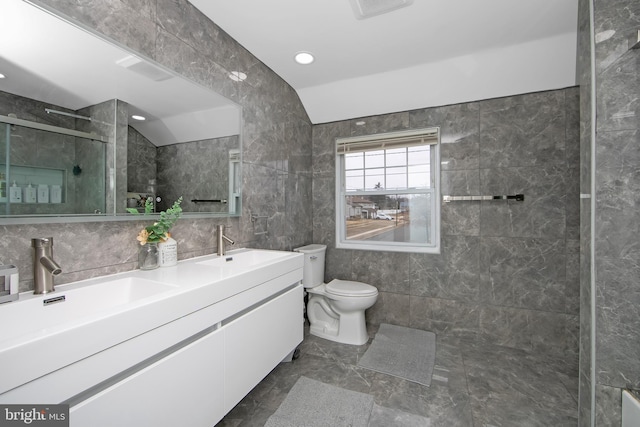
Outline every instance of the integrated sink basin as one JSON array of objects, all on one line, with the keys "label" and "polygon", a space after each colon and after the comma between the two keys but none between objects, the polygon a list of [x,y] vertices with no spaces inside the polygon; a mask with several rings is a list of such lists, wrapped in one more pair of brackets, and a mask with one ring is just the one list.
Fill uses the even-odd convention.
[{"label": "integrated sink basin", "polygon": [[261,251],[250,251],[229,253],[229,254],[204,261],[200,261],[195,264],[231,269],[240,268],[251,268],[258,265],[278,260],[291,255],[290,253],[281,251],[269,251],[263,250]]},{"label": "integrated sink basin", "polygon": [[87,316],[94,316],[111,309],[128,304],[175,289],[176,286],[136,277],[126,277],[92,283],[79,282],[75,284],[59,286],[55,292],[26,299],[13,304],[6,304],[0,307],[0,323],[13,326],[4,329],[0,335],[0,345],[7,341],[18,337],[36,333],[46,333],[69,322],[75,322]]}]

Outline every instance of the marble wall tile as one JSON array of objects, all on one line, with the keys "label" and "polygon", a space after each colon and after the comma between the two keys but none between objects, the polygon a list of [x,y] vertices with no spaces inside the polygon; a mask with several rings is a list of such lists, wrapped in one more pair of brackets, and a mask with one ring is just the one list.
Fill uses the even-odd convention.
[{"label": "marble wall tile", "polygon": [[[395,113],[373,116],[366,117],[350,120],[350,135],[341,135],[342,137],[347,136],[356,136],[390,132],[409,129],[409,112],[398,112],[400,113]],[[357,122],[364,122],[364,125],[358,125]]]},{"label": "marble wall tile", "polygon": [[397,253],[370,251],[354,251],[352,262],[353,277],[357,277],[357,280],[370,284],[378,288],[379,291],[389,292],[406,295],[410,294],[409,266],[410,262],[409,257],[403,253]]},{"label": "marble wall tile", "polygon": [[[581,322],[595,321],[595,331],[589,330],[591,340],[595,336],[595,342],[585,339],[590,344],[595,346],[595,378],[585,375],[585,383],[596,383],[595,400],[589,403],[595,407],[595,425],[609,425],[620,424],[620,388],[630,384],[637,387],[640,382],[640,369],[636,356],[640,350],[638,335],[637,308],[640,297],[636,289],[640,271],[637,262],[639,255],[637,242],[640,232],[636,210],[638,199],[638,149],[640,122],[640,84],[638,78],[638,52],[628,50],[627,38],[640,26],[640,3],[630,0],[616,0],[609,2],[598,0],[593,3],[595,47],[595,68],[596,92],[588,95],[595,96],[597,124],[591,123],[589,117],[583,117],[582,129],[589,130],[596,125],[595,152],[587,150],[586,143],[592,141],[585,138],[583,162],[595,156],[595,191],[595,215],[594,230],[583,227],[584,234],[594,235],[595,246],[583,245],[585,265],[589,266],[587,257],[593,250],[596,256],[595,277],[591,277],[587,272],[582,273],[583,291],[593,282],[595,287],[595,307],[591,307],[591,301],[582,303],[582,311],[595,309],[595,319],[586,316]],[[583,354],[588,357],[586,345],[581,348]]]},{"label": "marble wall tile", "polygon": [[519,349],[528,350],[532,350],[531,325],[531,311],[504,307],[490,306],[482,306],[479,315],[479,333],[482,338],[497,345]]},{"label": "marble wall tile", "polygon": [[452,170],[466,170],[479,168],[480,116],[480,102],[467,103],[410,111],[410,126],[414,128],[436,126],[440,126],[441,150],[441,171]]},{"label": "marble wall tile", "polygon": [[621,400],[622,398],[621,389],[604,385],[597,384],[595,388],[596,393],[595,400],[595,425],[599,427],[610,426],[620,426],[622,421],[621,417],[622,405]]},{"label": "marble wall tile", "polygon": [[449,336],[464,338],[476,338],[479,330],[479,323],[481,308],[476,304],[463,302],[458,300],[451,299],[433,298],[418,296],[410,296],[410,326],[412,327],[431,331],[437,334],[443,334]]},{"label": "marble wall tile", "polygon": [[335,139],[339,136],[348,135],[350,131],[350,122],[335,122],[333,123],[314,125],[313,130],[313,155],[312,157],[314,177],[319,176],[335,178]]},{"label": "marble wall tile", "polygon": [[156,164],[157,152],[157,148],[147,139],[133,128],[129,125],[127,140],[127,192],[145,192],[156,193],[156,184],[157,168]]},{"label": "marble wall tile", "polygon": [[[633,50],[625,53],[607,68],[598,75],[597,82],[597,127],[598,131],[627,129],[640,127],[640,82],[637,76],[640,69],[637,52]],[[623,48],[627,46],[626,34],[623,38],[618,37],[619,45]],[[629,34],[638,28],[626,30]],[[640,6],[637,11],[640,13]]]},{"label": "marble wall tile", "polygon": [[[469,235],[476,236],[480,234],[480,202],[452,202],[441,204],[441,235]],[[476,195],[480,194],[480,173],[478,169],[464,170],[452,170],[441,170],[441,191],[443,195]]]},{"label": "marble wall tile", "polygon": [[562,313],[554,313],[539,311],[531,311],[530,316],[531,322],[530,326],[531,342],[533,350],[542,354],[546,354],[555,355],[564,359],[571,368],[573,376],[578,377],[579,351],[579,321],[577,315],[570,315]]},{"label": "marble wall tile", "polygon": [[640,257],[640,247],[638,238],[640,234],[640,215],[636,207],[640,201],[640,177],[637,172],[637,167],[640,162],[640,152],[638,148],[640,141],[640,129],[626,131],[606,132],[599,134],[596,150],[598,165],[595,172],[597,184],[596,195],[597,200],[595,237],[598,251],[612,257],[635,258]]},{"label": "marble wall tile", "polygon": [[214,90],[219,94],[237,103],[239,99],[238,88],[231,79],[228,78],[228,73],[234,70],[229,70],[211,60],[193,47],[189,45],[175,36],[160,29],[157,35],[155,60],[172,69],[177,73],[185,77]]},{"label": "marble wall tile", "polygon": [[637,356],[638,347],[640,340],[640,289],[637,282],[640,277],[640,264],[637,258],[612,258],[603,256],[596,260],[597,281],[596,310],[596,362],[597,383],[622,388],[630,384],[636,388],[640,388],[640,361]]},{"label": "marble wall tile", "polygon": [[565,147],[566,165],[572,167],[579,167],[580,163],[580,109],[575,107],[580,105],[580,87],[566,88],[565,95],[565,105],[566,119],[565,128],[566,136]]},{"label": "marble wall tile", "polygon": [[374,306],[367,310],[365,314],[367,322],[375,324],[386,323],[402,326],[410,326],[410,295],[402,295],[395,293],[391,293],[383,291],[379,293],[377,302]]},{"label": "marble wall tile", "polygon": [[565,163],[565,100],[563,91],[551,91],[501,98],[484,102],[480,105],[480,168],[490,168],[545,165]]},{"label": "marble wall tile", "polygon": [[523,202],[511,201],[481,201],[480,223],[482,236],[542,237],[556,238],[565,235],[566,223],[566,187],[567,171],[564,166],[547,165],[535,167],[518,167],[482,169],[480,175],[481,184],[480,191],[484,194],[524,194],[525,198]]},{"label": "marble wall tile", "polygon": [[[619,59],[628,54],[628,46],[627,39],[640,25],[640,5],[633,1],[625,0],[614,0],[610,1],[596,0],[594,3],[594,31],[596,43],[595,49],[596,61],[596,74],[600,74],[617,63]],[[624,93],[619,96],[625,97]]]},{"label": "marble wall tile", "polygon": [[472,302],[477,301],[479,296],[480,248],[480,239],[476,237],[446,236],[442,240],[442,250],[440,255],[409,254],[410,266],[410,275],[409,279],[411,295],[424,296],[435,298],[448,298]]},{"label": "marble wall tile", "polygon": [[566,270],[564,240],[555,240],[500,238],[481,238],[480,249],[480,301],[494,305],[506,306],[547,311],[564,312],[567,306],[565,286]]},{"label": "marble wall tile", "polygon": [[571,239],[576,240],[580,238],[580,167],[569,166],[567,169],[565,185],[566,194],[565,203],[565,226],[567,239]]}]

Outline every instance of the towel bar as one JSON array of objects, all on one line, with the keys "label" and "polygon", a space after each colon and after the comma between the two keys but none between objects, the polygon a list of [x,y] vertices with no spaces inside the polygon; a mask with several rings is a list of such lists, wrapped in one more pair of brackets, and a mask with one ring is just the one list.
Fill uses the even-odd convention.
[{"label": "towel bar", "polygon": [[454,201],[471,201],[494,200],[507,200],[524,201],[524,194],[516,194],[514,195],[505,195],[467,196],[458,196],[444,195],[442,200],[446,203]]}]

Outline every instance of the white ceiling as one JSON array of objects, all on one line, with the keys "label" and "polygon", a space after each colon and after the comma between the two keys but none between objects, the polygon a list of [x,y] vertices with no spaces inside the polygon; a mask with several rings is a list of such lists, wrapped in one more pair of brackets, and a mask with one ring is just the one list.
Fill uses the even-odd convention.
[{"label": "white ceiling", "polygon": [[[415,0],[408,6],[384,14],[357,20],[350,0],[230,0],[226,1],[188,0],[297,90],[313,124],[365,116],[571,86],[575,85],[575,66],[578,0]],[[299,51],[311,51],[317,59],[311,65],[303,66],[294,62],[293,57]]]}]

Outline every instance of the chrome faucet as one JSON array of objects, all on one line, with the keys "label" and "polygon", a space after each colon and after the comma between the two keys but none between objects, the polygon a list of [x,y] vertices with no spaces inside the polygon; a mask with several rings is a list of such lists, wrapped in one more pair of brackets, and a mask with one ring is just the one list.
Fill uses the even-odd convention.
[{"label": "chrome faucet", "polygon": [[45,294],[54,291],[53,276],[61,273],[62,269],[53,259],[53,237],[47,238],[32,238],[33,258],[34,292],[34,294]]},{"label": "chrome faucet", "polygon": [[225,227],[224,225],[217,225],[217,256],[224,256],[226,252],[225,245],[225,241],[230,244],[234,246],[234,241],[228,237],[224,235],[224,231]]}]

